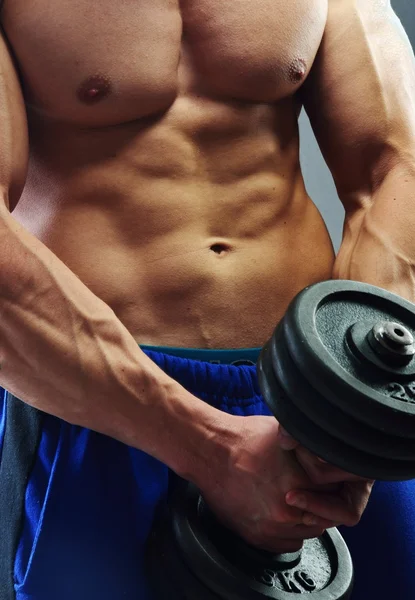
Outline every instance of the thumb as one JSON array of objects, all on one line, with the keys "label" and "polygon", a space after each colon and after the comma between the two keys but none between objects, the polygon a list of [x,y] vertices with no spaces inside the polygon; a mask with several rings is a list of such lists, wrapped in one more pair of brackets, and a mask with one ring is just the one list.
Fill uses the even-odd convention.
[{"label": "thumb", "polygon": [[287,451],[296,449],[300,444],[280,425],[279,425],[277,436],[277,442],[282,449]]}]

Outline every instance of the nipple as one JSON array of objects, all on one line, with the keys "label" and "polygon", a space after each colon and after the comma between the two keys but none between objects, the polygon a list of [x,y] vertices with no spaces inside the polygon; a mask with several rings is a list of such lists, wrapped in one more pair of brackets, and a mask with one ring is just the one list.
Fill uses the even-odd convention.
[{"label": "nipple", "polygon": [[302,59],[296,59],[289,65],[288,76],[290,81],[295,84],[300,83],[304,79],[307,72],[307,67],[306,62]]},{"label": "nipple", "polygon": [[82,103],[91,105],[97,103],[107,97],[111,92],[111,82],[105,77],[98,74],[87,79],[79,86],[77,94],[78,98]]}]

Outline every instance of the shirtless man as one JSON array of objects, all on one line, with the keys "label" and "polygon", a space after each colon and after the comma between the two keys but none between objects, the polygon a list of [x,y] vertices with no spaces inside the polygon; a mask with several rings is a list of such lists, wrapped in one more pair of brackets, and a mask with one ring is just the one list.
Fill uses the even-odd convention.
[{"label": "shirtless man", "polygon": [[[295,548],[333,524],[355,525],[362,515],[372,486],[318,462],[299,447],[295,455],[262,404],[253,366],[216,365],[223,355],[217,349],[233,349],[226,363],[253,358],[272,332],[293,296],[308,284],[333,277],[355,279],[382,286],[414,301],[415,101],[414,57],[407,39],[387,0],[227,0],[138,0],[123,2],[108,0],[4,0],[2,11],[3,36],[0,48],[0,384],[7,390],[0,409],[0,587],[2,600],[152,600],[143,557],[156,505],[166,499],[169,468],[197,484],[220,518],[251,543],[274,550]],[[392,505],[388,487],[376,487],[369,508],[349,539],[358,574],[355,599],[413,596],[415,583],[405,570],[414,562],[415,525],[393,540],[394,518],[399,525],[414,491],[410,484],[395,485]],[[299,165],[298,114],[304,104],[346,210],[345,237],[336,259],[322,218],[306,192]],[[371,528],[371,517],[390,525],[390,529]],[[376,569],[385,569],[385,578],[375,580]],[[329,484],[347,479],[340,491]],[[367,556],[373,545],[374,558],[368,565]],[[391,556],[401,563],[395,573]]]}]

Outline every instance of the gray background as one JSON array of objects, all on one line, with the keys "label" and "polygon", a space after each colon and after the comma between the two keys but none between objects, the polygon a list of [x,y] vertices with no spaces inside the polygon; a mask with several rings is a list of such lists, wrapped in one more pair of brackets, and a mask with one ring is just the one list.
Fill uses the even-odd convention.
[{"label": "gray background", "polygon": [[[336,250],[338,249],[341,240],[344,212],[338,198],[332,178],[322,157],[312,131],[307,117],[303,110],[300,119],[301,161],[307,189],[309,194],[321,212],[329,230]],[[392,0],[392,4],[403,24],[414,48],[415,48],[415,0]]]}]

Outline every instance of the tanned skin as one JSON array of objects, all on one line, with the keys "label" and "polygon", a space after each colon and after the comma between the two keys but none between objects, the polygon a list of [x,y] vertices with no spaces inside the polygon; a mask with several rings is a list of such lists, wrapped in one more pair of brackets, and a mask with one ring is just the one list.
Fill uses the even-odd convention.
[{"label": "tanned skin", "polygon": [[[139,349],[137,344],[222,348],[261,346],[269,337],[294,295],[306,285],[333,277],[357,279],[382,286],[414,301],[415,222],[415,67],[409,43],[387,0],[269,0],[221,2],[214,0],[143,0],[139,2],[26,0],[5,0],[2,17],[4,36],[0,51],[0,182],[2,197],[0,225],[0,383],[28,403],[70,422],[93,429],[144,450],[196,483],[222,518],[249,541],[273,550],[289,549],[333,523],[354,524],[359,520],[370,493],[371,482],[358,481],[324,465],[302,470],[284,451],[275,419],[229,417],[201,403],[161,372]],[[345,236],[337,259],[321,216],[306,192],[299,164],[298,114],[304,104],[346,210]],[[295,488],[329,490],[323,485],[348,478],[355,494],[336,504],[310,491],[306,513],[285,504],[295,502]]]}]

